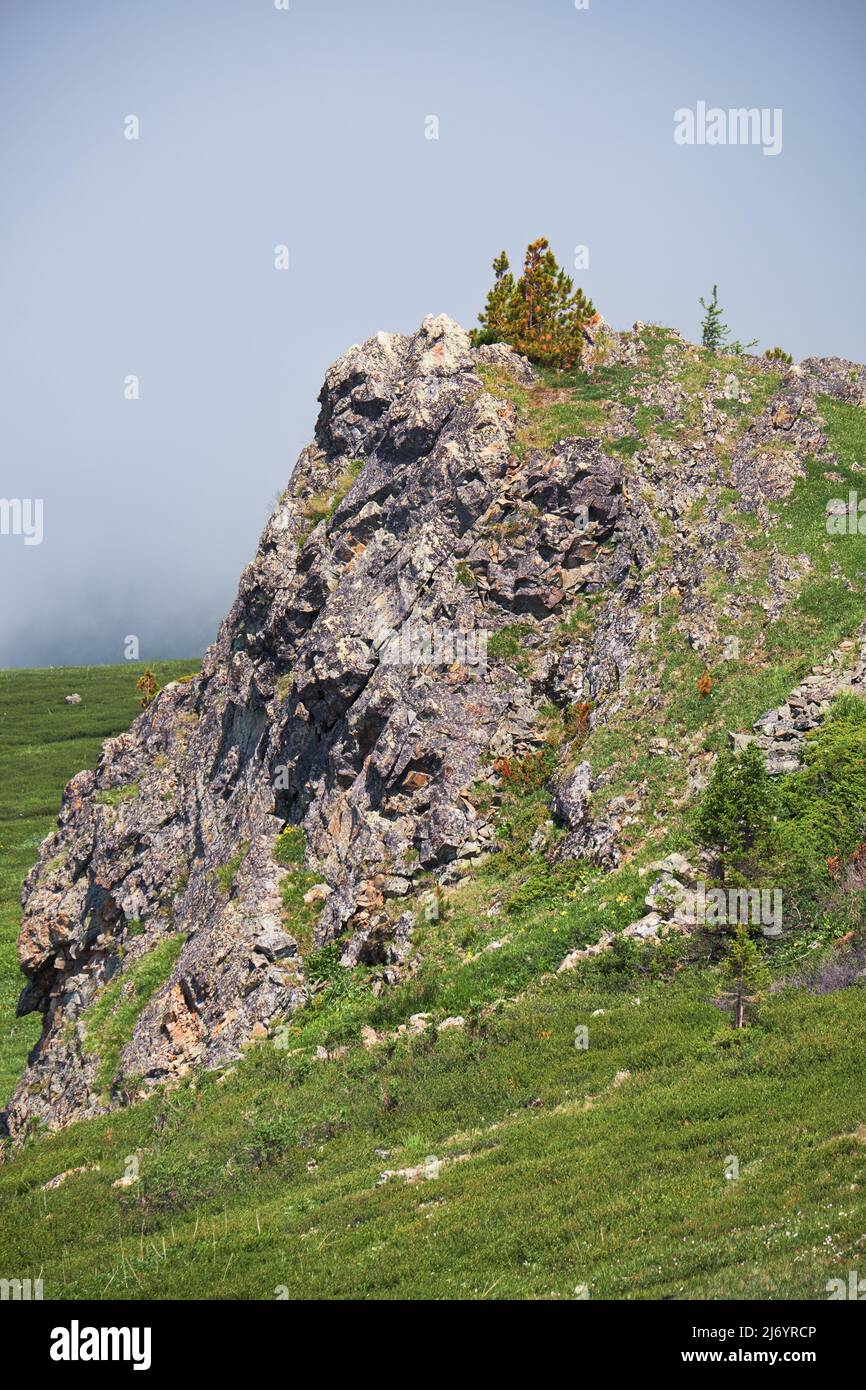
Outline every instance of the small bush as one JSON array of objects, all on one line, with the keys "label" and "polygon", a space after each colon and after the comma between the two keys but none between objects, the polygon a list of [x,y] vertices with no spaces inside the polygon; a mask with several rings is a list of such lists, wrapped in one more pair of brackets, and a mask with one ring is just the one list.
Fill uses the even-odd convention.
[{"label": "small bush", "polygon": [[283,920],[287,930],[294,936],[300,952],[304,954],[312,948],[314,927],[321,909],[321,903],[305,903],[304,897],[311,887],[321,880],[315,873],[304,868],[306,841],[303,829],[299,826],[287,826],[277,838],[274,847],[274,857],[277,863],[289,871],[282,880],[280,887],[283,904]]},{"label": "small bush", "polygon": [[589,732],[589,722],[593,706],[590,700],[580,700],[569,706],[564,719],[565,732],[569,738],[581,741],[586,738]]},{"label": "small bush", "polygon": [[748,1003],[760,1003],[769,984],[769,973],[759,948],[751,938],[745,924],[738,923],[721,971],[721,1002],[733,1011],[735,1028],[742,1029],[745,1025],[745,1010]]},{"label": "small bush", "polygon": [[143,709],[147,708],[154,700],[158,692],[158,684],[154,673],[150,668],[146,668],[136,683],[136,689],[141,693],[140,704]]},{"label": "small bush", "polygon": [[724,351],[738,356],[743,354],[747,349],[756,345],[759,340],[755,339],[744,344],[739,339],[730,343],[728,326],[722,321],[722,309],[718,302],[718,286],[714,285],[711,299],[708,303],[701,296],[700,303],[706,312],[702,322],[702,344],[704,348],[717,353]]},{"label": "small bush", "polygon": [[311,949],[315,924],[321,910],[321,903],[305,903],[304,896],[317,881],[316,875],[303,869],[293,869],[281,883],[281,891],[284,913],[284,924],[294,937],[302,954]]},{"label": "small bush", "polygon": [[787,353],[779,346],[775,346],[771,349],[767,349],[763,354],[764,359],[771,361],[777,361],[787,365],[793,364],[793,358],[791,354]]},{"label": "small bush", "polygon": [[503,757],[494,761],[493,770],[501,777],[503,782],[521,792],[533,792],[541,789],[554,770],[555,762],[555,751],[551,746],[547,746],[537,751],[520,757]]},{"label": "small bush", "polygon": [[855,695],[841,696],[834,704],[822,727],[807,741],[801,770],[785,778],[781,784],[776,872],[790,903],[795,905],[800,919],[826,913],[841,913],[853,928],[863,913],[862,858],[858,858],[866,835],[866,703]]},{"label": "small bush", "polygon": [[487,647],[488,660],[501,661],[511,665],[522,675],[526,675],[529,669],[529,657],[523,646],[523,638],[534,630],[528,623],[514,623],[503,627],[489,637]]},{"label": "small bush", "polygon": [[333,491],[310,495],[304,502],[304,516],[308,524],[298,543],[303,544],[318,524],[331,518],[349,491],[365,465],[363,459],[355,459],[350,461],[335,482]]},{"label": "small bush", "polygon": [[157,990],[166,982],[186,940],[184,934],[177,934],[161,941],[120,975],[106,985],[82,1018],[85,1030],[84,1052],[99,1054],[100,1061],[97,1083],[107,1090],[116,1074],[122,1050],[131,1038],[138,1016]]},{"label": "small bush", "polygon": [[722,882],[731,869],[741,870],[760,853],[771,826],[774,796],[760,750],[752,743],[737,757],[726,749],[719,754],[696,817],[695,831],[698,842],[715,856],[717,870]]},{"label": "small bush", "polygon": [[862,987],[866,984],[866,944],[853,945],[837,943],[829,955],[824,955],[814,964],[785,977],[779,985],[804,988],[815,994],[825,994],[853,986]]},{"label": "small bush", "polygon": [[456,567],[456,577],[459,583],[465,587],[472,588],[476,586],[476,579],[472,570],[465,561],[459,561]]},{"label": "small bush", "polygon": [[306,974],[309,981],[314,984],[324,983],[332,984],[347,974],[346,968],[339,964],[343,948],[336,942],[325,946],[310,954],[305,963]]},{"label": "small bush", "polygon": [[523,274],[516,282],[510,272],[508,258],[504,250],[493,262],[495,282],[487,297],[485,309],[479,314],[480,329],[473,332],[474,343],[504,342],[536,363],[561,368],[572,368],[579,362],[586,342],[585,331],[588,324],[598,317],[592,303],[558,264],[546,238],[539,238],[527,247]]}]

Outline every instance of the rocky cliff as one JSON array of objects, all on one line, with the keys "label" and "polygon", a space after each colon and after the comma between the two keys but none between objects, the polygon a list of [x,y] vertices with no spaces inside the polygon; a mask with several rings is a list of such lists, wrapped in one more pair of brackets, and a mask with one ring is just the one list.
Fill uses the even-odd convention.
[{"label": "rocky cliff", "polygon": [[[571,717],[549,786],[551,816],[564,831],[550,853],[613,867],[625,852],[622,832],[639,814],[642,786],[606,799],[597,795],[610,776],[579,756],[581,738],[632,711],[646,722],[665,706],[657,654],[663,603],[676,597],[676,631],[711,665],[729,622],[756,597],[741,580],[746,561],[730,500],[767,532],[776,524],[771,507],[790,493],[812,458],[833,469],[817,398],[865,403],[866,370],[836,359],[810,360],[785,372],[755,359],[732,388],[713,367],[691,377],[700,354],[678,335],[637,326],[629,333],[600,332],[585,365],[618,389],[585,415],[585,429],[550,429],[563,395],[504,346],[474,349],[461,327],[440,315],[409,336],[382,333],[344,354],[326,374],[314,443],[304,450],[199,675],[164,688],[127,733],[106,743],[96,770],[73,777],[64,794],[59,821],[24,886],[19,956],[27,981],[18,1010],[44,1013],[43,1034],[6,1114],[13,1138],[40,1121],[54,1127],[131,1100],[200,1066],[219,1066],[290,1017],[310,996],[306,960],[334,942],[347,969],[360,962],[376,969],[381,989],[413,967],[412,940],[424,890],[452,882],[495,847],[491,823],[503,769],[543,747],[539,715],[552,706]],[[779,547],[756,598],[769,623],[789,604],[810,562]],[[686,797],[703,781],[703,760],[688,746],[680,750]],[[732,583],[723,606],[707,601],[708,575]],[[529,395],[545,426],[534,430],[523,406]],[[128,1019],[106,1036],[94,1019]]]}]

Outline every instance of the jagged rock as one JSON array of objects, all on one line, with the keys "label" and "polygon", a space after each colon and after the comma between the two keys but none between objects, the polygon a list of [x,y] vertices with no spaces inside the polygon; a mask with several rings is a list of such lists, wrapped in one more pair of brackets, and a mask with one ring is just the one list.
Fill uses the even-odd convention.
[{"label": "jagged rock", "polygon": [[295,940],[288,933],[281,930],[275,925],[268,925],[253,940],[253,951],[270,961],[276,961],[284,957],[290,957],[297,954],[297,946]]},{"label": "jagged rock", "polygon": [[[840,694],[846,692],[866,697],[866,622],[859,629],[857,641],[843,642],[792,691],[782,705],[763,714],[753,725],[755,733],[751,735],[732,734],[733,748],[738,751],[752,741],[763,751],[767,772],[773,776],[795,772],[800,768],[806,736],[820,726],[833,700]],[[830,359],[829,380],[838,380],[834,374],[835,359]],[[837,383],[840,392],[844,389],[843,383]]]},{"label": "jagged rock", "polygon": [[624,928],[622,934],[626,937],[644,940],[658,937],[658,929],[664,919],[658,911],[652,911]]},{"label": "jagged rock", "polygon": [[[811,453],[832,467],[815,398],[863,400],[866,372],[836,359],[810,360],[788,373],[766,409],[732,442],[718,372],[693,402],[678,379],[695,350],[670,335],[661,377],[638,376],[631,401],[610,407],[610,439],[634,437],[637,412],[680,424],[689,405],[695,418],[680,438],[652,431],[625,460],[594,438],[572,438],[523,454],[516,406],[484,389],[480,366],[495,365],[529,388],[533,369],[503,344],[474,349],[464,329],[440,314],[409,335],[381,333],[344,353],[326,374],[313,443],[304,449],[198,676],[167,685],[127,732],[106,742],[96,768],[73,777],[65,790],[58,823],[24,884],[19,957],[26,981],[18,1009],[43,1013],[43,1033],[5,1115],[8,1132],[18,1141],[33,1121],[58,1126],[123,1103],[202,1066],[223,1068],[310,999],[305,954],[337,942],[342,966],[369,965],[379,992],[411,971],[419,872],[454,882],[497,845],[468,792],[480,780],[501,791],[496,759],[507,766],[540,750],[539,712],[552,699],[564,713],[579,701],[584,731],[596,729],[637,690],[649,715],[664,706],[646,651],[661,638],[657,619],[663,599],[675,599],[680,632],[707,662],[721,637],[701,592],[708,569],[735,580],[739,558],[717,497],[729,484],[768,526],[770,501],[789,492]],[[585,762],[551,779],[551,812],[566,830],[550,854],[612,868],[621,860],[620,830],[633,820],[642,789],[604,805],[604,783]],[[91,1007],[110,983],[131,998],[139,963],[159,950],[166,973],[137,1016],[105,1099],[98,1055],[86,1045]],[[830,663],[752,732],[774,765],[791,761],[837,689],[842,666]],[[296,936],[283,897],[293,874],[275,856],[276,839],[287,825],[304,831],[307,917],[319,917]],[[649,344],[644,324],[619,335],[599,321],[585,365],[642,362]],[[661,916],[671,886],[692,882],[685,867],[667,858],[646,916],[625,930],[641,940],[678,924]],[[453,635],[488,637],[518,623],[526,630],[520,661],[454,649]],[[806,558],[780,556],[762,601],[769,617],[778,614],[809,566]],[[411,641],[417,630],[450,633],[448,659]],[[562,624],[580,594],[595,598],[591,624]],[[611,946],[606,931],[597,944],[570,953],[561,970]],[[673,522],[670,560],[659,566],[662,517]],[[687,787],[698,790],[706,770],[690,763]],[[845,688],[862,689],[864,668],[857,662]],[[677,754],[649,727],[660,757]],[[730,445],[731,479],[719,466]]]},{"label": "jagged rock", "polygon": [[402,1178],[409,1184],[424,1180],[428,1181],[438,1178],[441,1168],[469,1160],[473,1155],[469,1152],[450,1156],[441,1160],[433,1156],[427,1159],[423,1163],[413,1166],[395,1170],[386,1170],[381,1173],[377,1181],[377,1185],[381,1185],[398,1178]]},{"label": "jagged rock", "polygon": [[669,875],[682,880],[686,883],[695,883],[695,870],[685,856],[677,852],[673,852],[661,860],[648,866],[646,871]]},{"label": "jagged rock", "polygon": [[332,890],[330,885],[323,883],[319,883],[312,886],[308,891],[303,894],[303,900],[305,904],[312,904],[318,902],[322,902],[331,894]]},{"label": "jagged rock", "polygon": [[565,777],[553,782],[551,789],[551,804],[556,815],[568,828],[569,832],[557,846],[554,856],[557,861],[569,858],[584,858],[602,867],[609,868],[615,867],[620,858],[615,829],[607,820],[594,821],[589,809],[592,797],[592,773],[589,763],[583,762]]},{"label": "jagged rock", "polygon": [[59,1187],[70,1177],[82,1173],[90,1171],[100,1172],[100,1167],[98,1164],[85,1164],[61,1172],[42,1184],[40,1190],[44,1191],[53,1190]]},{"label": "jagged rock", "polygon": [[571,831],[581,829],[588,817],[588,805],[591,795],[592,771],[589,762],[581,762],[573,772],[553,786],[551,799],[553,808],[557,815]]},{"label": "jagged rock", "polygon": [[562,973],[575,969],[581,961],[598,955],[610,948],[615,938],[615,934],[608,931],[603,931],[597,943],[581,948],[577,948],[568,954],[557,968],[557,973]]},{"label": "jagged rock", "polygon": [[[384,898],[408,894],[412,877],[388,870],[414,845],[422,867],[436,868],[480,854],[477,816],[459,793],[479,776],[482,756],[496,737],[507,754],[531,737],[543,693],[531,696],[522,677],[508,670],[389,664],[381,658],[384,636],[418,623],[471,632],[492,626],[485,612],[493,602],[506,621],[526,609],[530,590],[554,614],[559,603],[553,581],[517,565],[489,601],[462,585],[456,571],[510,473],[516,414],[483,390],[475,364],[493,359],[523,380],[528,366],[507,349],[474,352],[464,331],[441,315],[412,335],[381,334],[344,354],[326,375],[314,444],[302,453],[289,487],[264,530],[258,554],[241,578],[237,600],[195,679],[169,684],[126,734],[107,742],[95,772],[78,775],[65,790],[59,825],[26,883],[19,956],[28,981],[19,1008],[44,1012],[44,1033],[7,1113],[8,1129],[18,1136],[30,1116],[57,1125],[105,1108],[95,1063],[75,1027],[103,986],[176,932],[187,939],[167,979],[145,1006],[124,1049],[109,1104],[123,1103],[122,1077],[135,1073],[145,1091],[198,1065],[217,1066],[237,1056],[257,1025],[290,1015],[308,996],[301,956],[280,902],[284,872],[274,860],[274,841],[285,823],[304,826],[308,866],[320,876],[324,898],[313,946],[341,938],[343,959],[399,968],[415,920],[411,912],[395,923],[378,913]],[[593,492],[592,467],[576,459],[558,468],[556,508]],[[546,568],[552,575],[565,565],[573,534],[568,530]],[[519,495],[542,485],[538,459],[516,487]]]},{"label": "jagged rock", "polygon": [[503,343],[481,345],[476,351],[476,359],[483,363],[504,369],[522,384],[531,385],[536,378],[529,360]]},{"label": "jagged rock", "polygon": [[663,872],[647,893],[644,901],[647,907],[654,911],[660,910],[666,916],[673,916],[678,906],[687,900],[687,889],[678,879],[668,872]]}]

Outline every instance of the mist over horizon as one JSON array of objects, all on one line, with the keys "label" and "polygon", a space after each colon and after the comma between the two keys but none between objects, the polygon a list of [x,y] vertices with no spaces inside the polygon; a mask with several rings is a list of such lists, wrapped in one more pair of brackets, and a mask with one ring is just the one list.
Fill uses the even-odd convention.
[{"label": "mist over horizon", "polygon": [[[577,9],[567,0],[409,6],[392,1],[236,5],[233,1],[46,3],[36,8],[15,0],[0,11],[0,175],[7,194],[0,300],[5,327],[0,397],[3,445],[2,497],[44,498],[43,544],[0,535],[0,667],[120,663],[128,635],[138,636],[142,660],[198,656],[214,637],[272,507],[314,427],[317,394],[331,361],[380,330],[414,332],[426,314],[444,312],[471,328],[491,282],[491,260],[504,247],[516,269],[528,242],[541,235],[614,327],[655,320],[699,340],[700,300],[716,283],[732,336],[794,353],[866,359],[866,286],[848,272],[859,261],[866,210],[864,122],[851,114],[866,30],[866,10],[848,1],[769,0],[758,9],[739,0],[714,13],[682,0],[651,7],[624,0]],[[783,111],[783,140],[775,158],[754,147],[681,147],[674,140],[674,112],[703,103]],[[573,269],[576,246],[589,248],[588,270]],[[288,247],[289,269],[275,268],[275,247]],[[138,400],[124,395],[130,376],[139,380]],[[435,113],[438,139],[424,134]],[[125,138],[134,115],[139,138]]]}]

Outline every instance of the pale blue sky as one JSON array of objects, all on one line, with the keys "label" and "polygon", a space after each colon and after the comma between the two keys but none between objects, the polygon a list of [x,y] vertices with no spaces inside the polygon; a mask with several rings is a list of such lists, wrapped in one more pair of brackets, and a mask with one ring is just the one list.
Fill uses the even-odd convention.
[{"label": "pale blue sky", "polygon": [[[40,547],[0,535],[0,666],[121,661],[125,634],[139,634],[143,658],[197,654],[213,636],[269,511],[313,425],[324,369],[347,346],[381,329],[412,331],[426,313],[445,311],[470,326],[489,286],[491,258],[504,246],[518,264],[527,241],[543,234],[569,265],[575,244],[590,246],[590,268],[578,278],[613,324],[654,319],[698,335],[699,299],[716,282],[733,333],[802,355],[831,353],[866,361],[866,291],[861,266],[866,208],[866,148],[861,98],[866,9],[858,0],[594,0],[581,12],[569,0],[292,0],[288,14],[261,0],[0,0],[0,180],[3,208],[0,497],[43,497],[45,538]],[[783,152],[775,159],[752,147],[680,147],[673,142],[674,110],[696,104],[783,108]],[[124,117],[134,112],[142,125],[138,142],[123,139]],[[274,244],[290,246],[291,270],[273,269]],[[126,374],[140,376],[141,400],[123,400]],[[439,117],[439,141],[424,139],[425,116]]]}]

